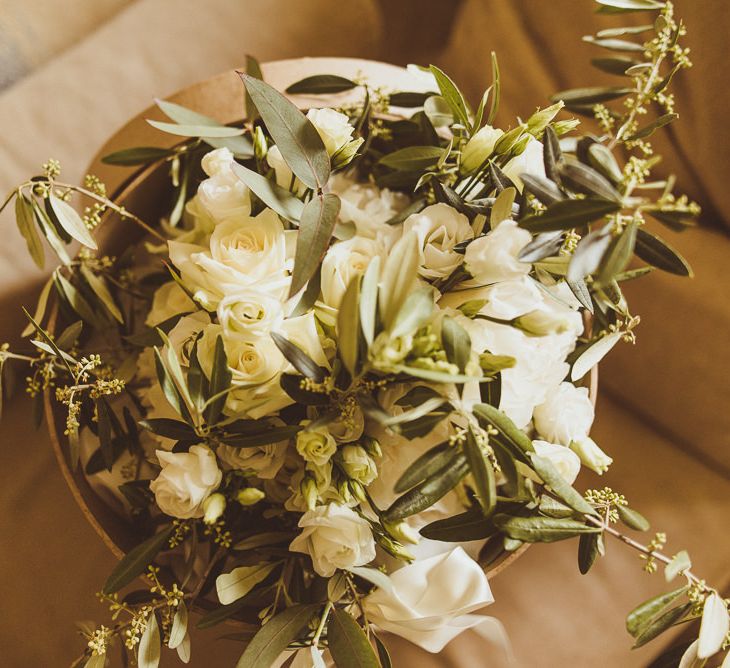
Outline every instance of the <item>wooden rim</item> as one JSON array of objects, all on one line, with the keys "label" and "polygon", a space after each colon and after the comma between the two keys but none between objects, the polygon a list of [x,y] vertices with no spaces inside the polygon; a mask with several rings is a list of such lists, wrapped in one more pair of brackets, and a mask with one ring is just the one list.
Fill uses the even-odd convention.
[{"label": "wooden rim", "polygon": [[[93,489],[80,466],[72,472],[67,459],[68,441],[64,434],[64,420],[57,409],[50,391],[45,391],[44,406],[52,447],[63,476],[81,512],[116,558],[121,559],[138,541],[132,525],[114,512]],[[164,171],[164,163],[158,163],[135,170],[110,168],[101,162],[101,157],[115,150],[138,144],[150,132],[144,119],[160,115],[156,107],[149,107],[125,125],[106,142],[92,162],[89,172],[99,175],[109,187],[114,201],[123,204],[132,199]],[[282,90],[288,84],[308,74],[323,73],[335,73],[349,76],[375,69],[377,76],[402,78],[406,70],[389,64],[356,59],[318,58],[273,61],[262,66],[267,79]],[[172,102],[187,105],[227,123],[240,118],[241,107],[232,91],[231,77],[233,73],[229,72],[186,88],[168,98]],[[505,552],[503,557],[483,568],[488,578],[494,578],[518,559],[531,545],[525,544],[513,552]],[[121,243],[116,225],[102,225],[96,235],[101,246]],[[303,108],[328,104],[327,99],[297,96],[296,102]],[[597,366],[590,371],[589,390],[592,401],[595,405],[598,389],[598,371]],[[172,146],[177,142],[174,137],[155,134],[153,144]],[[55,306],[49,321],[49,329],[53,332],[58,314]],[[236,75],[236,91],[240,94],[240,84]],[[344,98],[338,95],[334,101],[341,103]],[[128,206],[128,210],[136,212],[135,208]]]}]

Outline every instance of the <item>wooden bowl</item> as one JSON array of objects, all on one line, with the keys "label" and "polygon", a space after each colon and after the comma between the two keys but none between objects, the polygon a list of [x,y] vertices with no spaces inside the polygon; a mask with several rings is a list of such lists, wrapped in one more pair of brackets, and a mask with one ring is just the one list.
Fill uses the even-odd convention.
[{"label": "wooden bowl", "polygon": [[[173,147],[180,139],[158,131],[146,123],[146,119],[166,120],[156,106],[150,106],[126,124],[102,146],[87,171],[100,177],[114,201],[149,222],[157,221],[163,214],[164,199],[158,195],[169,183],[165,165],[151,165],[141,169],[110,166],[101,162],[102,157],[114,151],[135,146]],[[143,539],[132,525],[110,508],[95,492],[80,467],[72,472],[67,460],[68,442],[64,435],[65,417],[48,391],[45,396],[45,411],[52,444],[59,466],[70,489],[83,514],[114,555],[119,559]],[[367,79],[375,85],[398,90],[426,90],[405,69],[384,63],[357,59],[329,58],[303,58],[266,63],[261,66],[266,81],[283,91],[288,85],[307,76],[326,73]],[[236,72],[228,72],[189,87],[171,96],[168,100],[193,109],[224,123],[236,122],[243,117],[243,86]],[[114,256],[140,237],[130,224],[104,222],[95,233],[100,250]],[[357,91],[326,97],[293,96],[293,100],[303,109],[342,103],[355,98]],[[514,552],[504,554],[485,569],[488,577],[493,578],[516,560],[530,546],[526,544]],[[593,368],[590,378],[590,393],[595,404],[597,392],[597,368]],[[52,330],[56,316],[54,312],[49,326]]]}]

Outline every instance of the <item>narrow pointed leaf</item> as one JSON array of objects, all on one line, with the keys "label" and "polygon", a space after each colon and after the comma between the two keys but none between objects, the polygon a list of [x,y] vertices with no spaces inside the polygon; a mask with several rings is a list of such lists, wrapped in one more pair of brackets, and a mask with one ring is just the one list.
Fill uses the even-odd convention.
[{"label": "narrow pointed leaf", "polygon": [[479,504],[485,517],[492,513],[496,505],[496,478],[493,466],[479,445],[472,430],[470,428],[467,432],[464,450],[474,482]]},{"label": "narrow pointed leaf", "polygon": [[206,138],[226,138],[239,136],[243,134],[244,130],[240,128],[229,127],[221,125],[186,125],[170,123],[147,119],[147,123],[161,131],[178,136]]},{"label": "narrow pointed leaf", "polygon": [[308,76],[286,87],[286,93],[291,94],[330,94],[342,92],[355,88],[358,84],[344,77],[338,75],[324,74]]},{"label": "narrow pointed leaf", "polygon": [[42,269],[45,262],[45,254],[33,215],[33,209],[31,203],[24,195],[19,193],[16,197],[15,204],[15,214],[17,226],[27,245],[28,251],[35,264]]},{"label": "narrow pointed leaf", "polygon": [[147,620],[147,624],[140,640],[137,655],[137,662],[138,668],[157,668],[159,664],[161,656],[161,642],[160,633],[155,612],[151,612]]},{"label": "narrow pointed leaf", "polygon": [[219,600],[224,605],[228,605],[248,594],[254,587],[265,579],[273,571],[277,564],[271,563],[262,563],[254,566],[241,566],[228,573],[220,574],[216,580],[216,589]]},{"label": "narrow pointed leaf", "polygon": [[675,590],[660,595],[647,600],[642,603],[629,613],[626,620],[626,629],[631,636],[637,637],[644,628],[663,610],[687,591],[687,585]]},{"label": "narrow pointed leaf", "polygon": [[637,231],[636,241],[634,250],[636,255],[645,262],[664,271],[678,275],[692,277],[693,273],[691,268],[684,258],[664,240],[641,227]]},{"label": "narrow pointed leaf", "polygon": [[132,582],[136,577],[143,573],[166,544],[175,527],[170,525],[154,535],[127,553],[114,569],[104,585],[102,590],[104,594],[113,594]]},{"label": "narrow pointed leaf", "polygon": [[97,244],[88,228],[86,226],[81,217],[71,205],[52,194],[51,194],[48,201],[52,210],[56,217],[59,224],[70,236],[91,249],[97,249]]},{"label": "narrow pointed leaf", "polygon": [[519,221],[519,226],[532,232],[543,232],[569,229],[601,219],[605,216],[620,210],[621,206],[618,202],[597,198],[587,197],[583,199],[570,199],[557,202],[549,206],[543,214],[530,214]]},{"label": "narrow pointed leaf", "polygon": [[335,608],[330,615],[328,626],[328,632],[329,650],[337,665],[349,668],[381,668],[373,648],[363,630],[351,615],[343,609]]}]

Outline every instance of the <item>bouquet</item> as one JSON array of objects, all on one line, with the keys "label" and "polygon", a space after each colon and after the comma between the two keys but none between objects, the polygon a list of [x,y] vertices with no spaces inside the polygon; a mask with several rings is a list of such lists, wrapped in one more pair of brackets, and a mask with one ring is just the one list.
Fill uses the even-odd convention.
[{"label": "bouquet", "polygon": [[[326,96],[327,104],[304,111],[263,81],[255,59],[240,74],[247,98],[242,123],[229,126],[170,102],[157,102],[169,121],[149,123],[182,139],[174,148],[137,147],[110,154],[105,162],[171,174],[158,199],[173,195],[162,219],[145,221],[119,204],[93,175],[80,186],[63,183],[56,160],[10,194],[19,228],[35,261],[42,268],[48,246],[59,261],[28,320],[29,352],[0,351],[6,373],[27,364],[27,390],[37,399],[50,394],[64,411],[67,461],[103,489],[105,501],[133,526],[141,541],[117,565],[100,592],[113,622],[83,629],[87,646],[75,665],[100,668],[116,648],[143,668],[158,666],[163,645],[190,659],[189,610],[201,611],[200,629],[234,620],[232,638],[243,644],[238,666],[391,666],[384,634],[396,634],[434,653],[468,627],[501,641],[500,624],[477,611],[493,601],[485,570],[534,543],[578,538],[578,566],[586,574],[612,536],[640,552],[650,573],[663,566],[667,578],[683,584],[638,606],[627,618],[627,629],[640,647],[679,621],[701,618],[698,637],[686,651],[681,665],[700,665],[728,645],[728,608],[716,590],[693,574],[688,554],[664,555],[662,533],[644,545],[617,527],[646,532],[649,522],[609,487],[578,492],[573,485],[584,466],[602,474],[613,461],[591,438],[594,366],[620,341],[633,342],[639,318],[631,312],[620,286],[657,269],[688,277],[692,270],[668,243],[644,227],[648,216],[675,231],[689,225],[700,209],[685,197],[673,195],[673,180],[652,181],[652,133],[677,118],[669,88],[673,75],[690,64],[671,3],[652,0],[597,0],[603,13],[652,12],[654,21],[638,27],[608,29],[589,39],[598,46],[631,54],[596,60],[598,67],[626,78],[626,86],[563,91],[549,105],[503,131],[493,126],[501,97],[497,57],[492,60],[493,83],[472,108],[448,75],[435,66],[411,69],[420,91],[390,90],[325,72],[290,85],[287,95]],[[125,223],[121,252],[113,256],[97,247],[96,227],[114,217]],[[579,135],[579,121],[565,111],[594,118],[594,131]],[[68,201],[78,194],[90,202],[80,215]],[[146,587],[128,589],[142,575]]]}]

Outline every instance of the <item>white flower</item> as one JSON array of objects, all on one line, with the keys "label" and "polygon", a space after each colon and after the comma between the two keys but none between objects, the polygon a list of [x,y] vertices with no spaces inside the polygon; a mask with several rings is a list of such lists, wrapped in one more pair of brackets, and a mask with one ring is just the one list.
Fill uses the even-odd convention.
[{"label": "white flower", "polygon": [[314,429],[304,429],[298,432],[296,436],[296,450],[305,461],[310,462],[318,466],[326,464],[337,450],[337,444],[334,438],[329,432],[325,425]]},{"label": "white flower", "polygon": [[289,547],[290,551],[310,554],[315,572],[324,577],[331,577],[337,569],[346,569],[367,564],[375,558],[375,546],[369,523],[348,507],[332,503],[307,512],[301,518],[298,525],[303,530],[292,542]]},{"label": "white flower", "polygon": [[533,440],[532,444],[538,456],[548,459],[553,465],[561,476],[570,484],[574,482],[580,471],[581,462],[578,456],[570,449],[563,445],[556,444],[541,440]]},{"label": "white flower", "polygon": [[274,169],[276,182],[280,186],[288,190],[292,188],[296,193],[305,187],[299,180],[294,177],[293,173],[284,159],[278,146],[274,145],[267,150],[266,159],[270,167]]},{"label": "white flower", "polygon": [[284,319],[284,312],[282,300],[264,291],[253,288],[244,288],[236,292],[225,295],[218,304],[217,313],[219,322],[224,331],[240,335],[244,338],[251,339],[256,339],[265,335],[269,335],[271,331],[279,328]]},{"label": "white flower", "polygon": [[223,221],[216,226],[210,238],[209,248],[173,241],[169,242],[170,259],[180,271],[184,283],[203,306],[208,309],[215,309],[222,297],[246,287],[254,286],[280,298],[285,295],[289,284],[288,270],[291,264],[288,256],[287,235],[276,213],[267,208],[256,217],[240,216]]},{"label": "white flower", "polygon": [[354,128],[350,123],[348,116],[331,108],[323,108],[321,109],[310,109],[306,115],[309,120],[315,127],[321,138],[330,157],[351,140]]},{"label": "white flower", "polygon": [[377,476],[378,472],[374,461],[361,446],[355,445],[344,445],[341,450],[341,460],[342,468],[348,477],[364,485],[369,485]]},{"label": "white flower", "polygon": [[359,236],[355,236],[348,240],[335,243],[327,251],[321,264],[321,288],[323,300],[327,306],[338,308],[350,281],[355,277],[364,273],[371,260],[377,256],[385,259],[386,249],[379,240]]},{"label": "white flower", "polygon": [[222,474],[218,467],[214,453],[204,445],[193,445],[187,453],[175,453],[157,450],[156,454],[162,468],[157,478],[150,483],[150,490],[154,493],[157,505],[166,514],[180,519],[197,518],[204,516],[203,505],[208,496],[218,488],[222,478]]},{"label": "white flower", "polygon": [[427,207],[420,212],[410,216],[403,222],[403,235],[413,230],[417,236],[419,244],[419,274],[428,279],[448,277],[463,261],[463,256],[454,250],[455,245],[473,237],[473,231],[466,216],[444,203],[438,203]]},{"label": "white flower", "polygon": [[492,153],[499,138],[504,134],[502,130],[486,125],[471,137],[462,151],[461,162],[461,169],[463,173],[469,173],[478,169],[482,164]]},{"label": "white flower", "polygon": [[516,222],[511,220],[505,220],[489,233],[473,241],[467,246],[464,258],[464,266],[473,277],[473,281],[467,282],[463,285],[485,285],[520,277],[528,274],[531,267],[530,263],[521,262],[518,258],[518,254],[532,239],[531,233],[526,230],[519,228]]},{"label": "white flower", "polygon": [[588,436],[571,441],[570,448],[577,454],[584,465],[599,474],[606,472],[611,464],[613,459],[600,449],[601,448]]},{"label": "white flower", "polygon": [[255,473],[258,478],[265,479],[273,479],[284,464],[288,444],[287,440],[282,442],[253,447],[234,447],[223,444],[218,447],[216,453],[219,458],[233,469]]},{"label": "white flower", "polygon": [[389,578],[393,588],[387,590],[380,587],[363,599],[363,609],[369,621],[385,631],[401,636],[425,650],[434,653],[439,652],[460,633],[483,622],[486,617],[470,614],[494,601],[486,576],[480,566],[464,552],[460,546],[447,553],[417,561],[396,571]]},{"label": "white flower", "polygon": [[543,144],[531,136],[523,152],[519,155],[511,159],[503,168],[503,172],[510,178],[521,192],[523,185],[521,174],[528,174],[546,179],[543,157]]},{"label": "white flower", "polygon": [[356,441],[363,433],[365,422],[364,414],[359,405],[352,406],[352,413],[346,417],[341,415],[328,424],[328,429],[338,443],[346,443]]},{"label": "white flower", "polygon": [[405,195],[386,189],[380,189],[372,183],[361,183],[354,181],[343,174],[337,173],[331,177],[329,185],[330,191],[338,195],[341,201],[341,207],[339,217],[343,223],[351,222],[355,225],[358,236],[364,236],[370,238],[377,238],[386,248],[390,248],[400,235],[398,226],[390,225],[386,222],[406,207],[409,201]]},{"label": "white flower", "polygon": [[152,306],[144,323],[149,327],[153,327],[179,314],[196,310],[196,306],[191,300],[183,289],[175,281],[171,281],[159,287],[155,292],[153,298]]},{"label": "white flower", "polygon": [[579,388],[568,382],[563,382],[547,396],[545,402],[535,408],[534,415],[535,427],[539,434],[552,442],[568,445],[575,440],[579,440],[587,436],[594,420],[594,408],[587,388]]},{"label": "white flower", "polygon": [[230,168],[235,158],[229,149],[224,147],[209,152],[202,159],[201,164],[203,169],[209,178],[201,182],[198,188],[198,201],[211,216],[218,221],[240,215],[248,215],[250,211],[250,197],[248,189],[238,178]]},{"label": "white flower", "polygon": [[525,314],[520,316],[514,321],[514,325],[527,335],[540,337],[555,334],[560,334],[570,330],[572,325],[572,320],[566,313],[559,313],[549,309],[534,309]]}]

